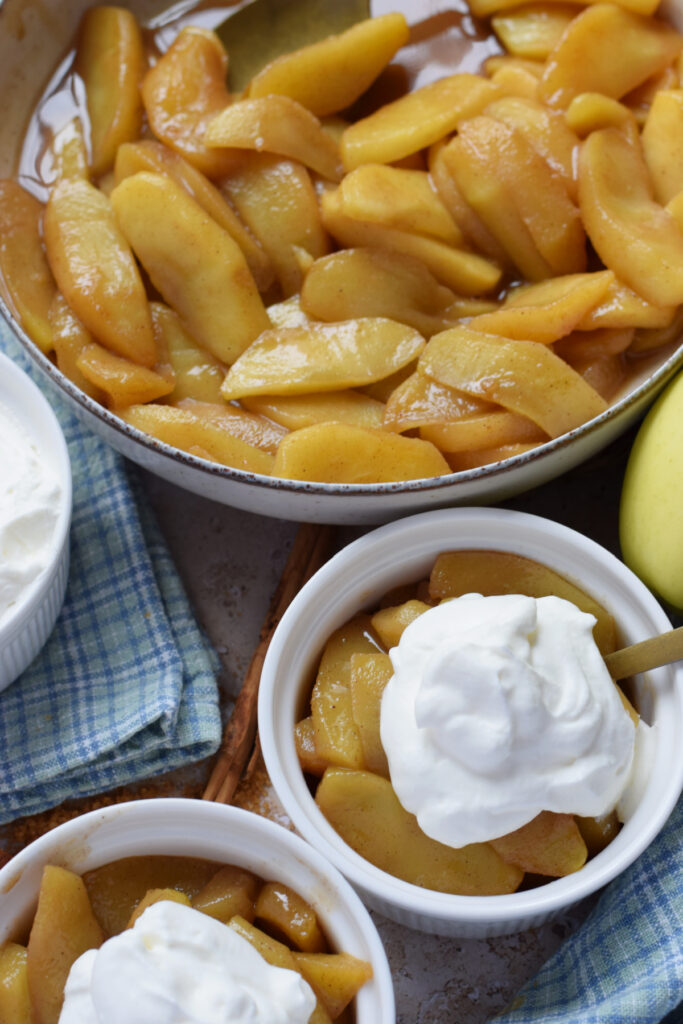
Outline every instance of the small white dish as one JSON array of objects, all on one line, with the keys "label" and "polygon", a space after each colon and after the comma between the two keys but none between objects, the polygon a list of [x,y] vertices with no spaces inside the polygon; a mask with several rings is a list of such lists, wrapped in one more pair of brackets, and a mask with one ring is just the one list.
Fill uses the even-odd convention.
[{"label": "small white dish", "polygon": [[346,845],[318,808],[298,762],[292,729],[303,715],[318,659],[330,634],[360,610],[373,608],[380,597],[394,587],[426,577],[438,553],[460,549],[485,549],[516,553],[543,563],[585,590],[614,616],[624,646],[671,628],[665,613],[649,591],[615,556],[579,533],[540,517],[498,509],[465,508],[423,513],[377,529],[343,549],[312,577],[290,605],[273,637],[263,666],[259,699],[259,733],[266,766],[278,796],[298,831],[349,879],[369,906],[409,927],[438,934],[471,937],[487,937],[535,927],[594,892],[617,876],[639,856],[664,825],[683,787],[683,762],[679,754],[683,732],[683,666],[673,664],[636,678],[636,706],[655,731],[655,756],[631,814],[614,840],[577,872],[529,890],[498,896],[459,896],[420,888],[381,871]]},{"label": "small white dish", "polygon": [[371,963],[374,976],[361,989],[355,999],[356,1024],[395,1024],[395,1005],[390,971],[384,949],[372,920],[351,887],[325,858],[288,830],[253,813],[225,805],[191,799],[159,798],[114,805],[84,814],[53,829],[29,845],[0,870],[0,943],[23,935],[35,910],[42,871],[46,864],[55,864],[82,873],[124,857],[158,855],[197,857],[247,868],[266,880],[283,881],[311,903],[333,947]]},{"label": "small white dish", "polygon": [[5,410],[27,436],[59,484],[58,509],[42,570],[19,594],[0,620],[0,691],[10,685],[33,660],[46,642],[54,626],[64,601],[69,567],[69,535],[72,505],[72,482],[69,454],[61,428],[46,398],[24,371],[5,355],[0,354],[0,410]]}]

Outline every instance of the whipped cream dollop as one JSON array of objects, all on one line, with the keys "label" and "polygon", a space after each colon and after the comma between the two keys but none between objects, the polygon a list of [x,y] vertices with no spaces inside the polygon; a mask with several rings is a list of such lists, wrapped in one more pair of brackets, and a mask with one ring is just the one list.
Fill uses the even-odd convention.
[{"label": "whipped cream dollop", "polygon": [[75,961],[68,977],[59,1024],[307,1024],[317,1002],[312,990],[298,972],[270,965],[252,945],[230,927],[188,906],[163,900],[147,908],[131,928],[105,941],[99,949],[89,950]]},{"label": "whipped cream dollop", "polygon": [[10,616],[13,608],[29,586],[36,580],[49,564],[54,531],[60,509],[61,486],[45,455],[41,452],[22,425],[9,409],[0,405],[0,434],[2,441],[0,448],[0,623]]},{"label": "whipped cream dollop", "polygon": [[628,782],[633,759],[635,728],[622,703],[591,633],[596,619],[565,600],[551,596],[536,599],[520,595],[486,596],[470,594],[445,602],[425,612],[406,628],[397,647],[389,651],[394,672],[382,696],[380,728],[381,739],[388,759],[392,785],[403,807],[415,815],[425,834],[454,848],[495,838],[519,828],[544,810],[594,817],[613,810]]}]

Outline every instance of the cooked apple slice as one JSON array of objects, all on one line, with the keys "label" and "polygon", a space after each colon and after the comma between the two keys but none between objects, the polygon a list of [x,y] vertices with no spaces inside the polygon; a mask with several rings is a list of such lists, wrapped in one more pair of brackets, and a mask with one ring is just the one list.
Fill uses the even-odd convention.
[{"label": "cooked apple slice", "polygon": [[384,429],[400,432],[433,424],[440,424],[466,417],[488,414],[497,409],[494,404],[472,397],[438,382],[418,370],[397,386],[387,400],[384,416]]},{"label": "cooked apple slice", "polygon": [[132,928],[137,920],[145,911],[149,907],[159,902],[165,901],[178,903],[187,907],[191,906],[189,897],[183,892],[179,890],[171,888],[155,888],[148,890],[133,911],[126,926],[126,930]]},{"label": "cooked apple slice", "polygon": [[607,404],[584,380],[550,349],[536,342],[513,340],[477,332],[461,326],[437,335],[428,342],[419,362],[419,370],[442,383],[503,406],[511,411],[528,417],[551,437],[557,437],[606,410]]},{"label": "cooked apple slice", "polygon": [[398,50],[409,40],[409,30],[404,16],[399,13],[391,13],[361,21],[344,32],[326,38],[306,47],[292,51],[270,63],[253,77],[247,89],[247,96],[256,98],[274,94],[289,96],[319,117],[345,110],[369,87]]},{"label": "cooked apple slice", "polygon": [[290,430],[295,430],[323,422],[339,422],[361,427],[380,429],[383,422],[384,404],[358,391],[350,389],[341,391],[312,394],[273,396],[244,396],[240,402],[244,407],[265,417]]},{"label": "cooked apple slice", "polygon": [[255,913],[255,904],[258,894],[260,883],[259,879],[249,871],[233,865],[227,865],[217,871],[192,899],[191,903],[194,908],[226,924],[236,914],[249,921],[253,921]]},{"label": "cooked apple slice", "polygon": [[32,925],[27,948],[27,973],[31,1004],[36,1024],[58,1024],[63,998],[64,988],[71,966],[80,955],[90,949],[99,947],[104,936],[93,912],[84,882],[78,875],[61,867],[48,865],[43,870],[36,913]]},{"label": "cooked apple slice", "polygon": [[179,185],[168,176],[149,172],[140,172],[123,180],[112,192],[111,202],[122,229],[158,291],[181,318],[194,340],[226,364],[233,362],[255,337],[271,325],[241,249],[231,236],[205,213],[202,207]]},{"label": "cooked apple slice", "polygon": [[683,190],[683,173],[681,169],[683,161],[683,90],[679,89],[657,91],[650,107],[642,133],[642,141],[645,160],[651,176],[655,199],[664,206]]},{"label": "cooked apple slice", "polygon": [[372,977],[372,968],[368,963],[347,953],[310,953],[294,952],[294,958],[297,968],[319,997],[332,1019],[336,1020],[350,1003],[364,983]]},{"label": "cooked apple slice", "polygon": [[[388,655],[378,652],[368,654],[356,653],[351,656],[350,687],[352,715],[357,726],[360,737],[365,767],[370,771],[388,778],[389,774],[388,766],[380,736],[380,710],[383,691],[393,673],[392,665]],[[411,607],[410,612],[404,612],[403,622],[412,614],[416,618],[415,609]],[[372,619],[373,628],[377,621],[377,614]],[[388,618],[385,618],[385,627],[389,628]],[[397,632],[397,621],[394,619],[394,628]]]},{"label": "cooked apple slice", "polygon": [[292,432],[284,438],[279,447],[273,471],[274,475],[288,479],[365,484],[417,479],[439,476],[449,472],[449,465],[439,451],[431,443],[415,438],[407,438],[380,430],[372,430],[339,423],[323,423]]},{"label": "cooked apple slice", "polygon": [[471,844],[460,849],[453,849],[426,836],[418,826],[416,818],[402,807],[389,781],[371,773],[340,768],[328,768],[318,786],[315,799],[325,817],[349,846],[376,866],[394,876],[424,888],[466,895],[490,895],[515,891],[524,873],[519,868],[505,863],[488,843]]},{"label": "cooked apple slice", "polygon": [[258,895],[255,906],[255,919],[260,927],[276,937],[281,938],[291,949],[309,953],[319,953],[327,951],[327,943],[313,908],[306,900],[288,886],[280,882],[267,882],[262,887]]},{"label": "cooked apple slice", "polygon": [[496,86],[480,76],[464,73],[446,77],[409,93],[348,127],[342,136],[341,153],[347,172],[365,163],[394,163],[432,144],[451,132],[463,121],[478,113],[500,93]]},{"label": "cooked apple slice", "polygon": [[13,942],[5,942],[0,949],[0,1024],[33,1024],[33,1017],[30,1002],[27,973],[27,951],[25,947]]},{"label": "cooked apple slice", "polygon": [[188,27],[182,29],[167,51],[147,73],[142,83],[141,94],[151,129],[156,138],[178,152],[210,178],[219,178],[230,170],[235,161],[235,155],[225,150],[210,149],[205,145],[204,137],[207,125],[232,101],[226,87],[227,56],[217,34],[201,28]]},{"label": "cooked apple slice", "polygon": [[668,24],[624,9],[616,4],[599,3],[588,7],[574,19],[549,57],[539,87],[539,99],[551,106],[565,109],[577,94],[596,91],[617,100],[666,67],[677,57],[683,44],[683,38]]},{"label": "cooked apple slice", "polygon": [[44,228],[47,257],[54,276],[69,305],[95,338],[114,353],[151,369],[156,360],[156,350],[147,296],[130,247],[117,221],[111,204],[105,195],[86,180],[75,178],[60,181],[53,189],[45,211]]},{"label": "cooked apple slice", "polygon": [[519,444],[538,444],[548,440],[548,435],[527,417],[507,410],[498,409],[481,415],[464,416],[450,422],[436,423],[420,428],[420,437],[431,442],[443,453],[459,453]]},{"label": "cooked apple slice", "polygon": [[174,385],[173,374],[164,375],[116,355],[95,342],[83,346],[75,361],[76,368],[95,388],[106,394],[113,406],[125,406],[138,403],[151,402],[172,392]]},{"label": "cooked apple slice", "polygon": [[140,85],[146,69],[146,62],[141,32],[134,14],[121,7],[98,5],[86,11],[81,22],[74,68],[84,83],[90,125],[91,165],[92,174],[97,177],[111,169],[119,146],[136,138],[140,132],[143,110],[140,92]]},{"label": "cooked apple slice", "polygon": [[628,142],[621,132],[612,128],[593,132],[582,144],[579,157],[579,193],[581,214],[590,239],[605,265],[614,271],[617,277],[649,302],[661,306],[675,306],[683,302],[683,231],[669,212],[653,201],[649,174],[641,150]]},{"label": "cooked apple slice", "polygon": [[206,145],[211,149],[231,148],[253,150],[275,154],[298,161],[330,181],[339,181],[342,175],[338,146],[329,134],[325,132],[316,116],[294,100],[286,96],[270,95],[263,97],[238,101],[227,107],[209,123],[204,138]]},{"label": "cooked apple slice", "polygon": [[424,339],[413,329],[385,318],[363,318],[339,324],[312,324],[301,327],[272,329],[264,332],[231,367],[222,388],[222,395],[229,400],[247,395],[300,394],[355,387],[382,379],[414,360],[424,348]]},{"label": "cooked apple slice", "polygon": [[[360,247],[338,251],[315,261],[306,275],[301,292],[301,308],[312,317],[327,322],[340,321],[364,317],[381,316],[407,324],[427,337],[448,326],[443,312],[455,301],[454,292],[439,283],[422,262],[408,255],[385,249]],[[369,279],[373,282],[372,288],[366,288]]]},{"label": "cooked apple slice", "polygon": [[30,337],[45,354],[52,349],[52,333],[49,321],[49,310],[57,290],[53,276],[45,256],[42,241],[43,206],[37,199],[11,179],[0,180],[0,288],[8,305]]},{"label": "cooked apple slice", "polygon": [[594,631],[596,642],[603,656],[616,648],[616,628],[613,618],[604,607],[564,577],[538,562],[521,556],[499,551],[461,550],[439,554],[432,569],[429,585],[429,597],[435,601],[475,592],[485,596],[519,593],[532,597],[555,595],[571,602],[583,611],[595,616],[597,622]]},{"label": "cooked apple slice", "polygon": [[523,58],[541,61],[545,60],[558,43],[565,30],[580,8],[571,3],[551,2],[549,3],[531,3],[494,15],[491,20],[492,27],[507,52]]},{"label": "cooked apple slice", "polygon": [[511,833],[491,841],[491,845],[507,863],[516,865],[526,872],[555,877],[562,877],[580,869],[585,863],[587,856],[587,848],[573,816],[568,814],[560,814],[544,811],[525,825]]},{"label": "cooked apple slice", "polygon": [[288,297],[300,291],[305,274],[299,256],[304,253],[311,262],[329,251],[330,241],[323,227],[317,197],[308,171],[301,163],[265,153],[248,152],[244,154],[243,160],[222,182],[222,189],[267,255],[271,266],[279,282],[284,296]]},{"label": "cooked apple slice", "polygon": [[119,146],[114,167],[116,184],[136,173],[144,170],[168,175],[184,188],[215,221],[230,234],[240,247],[260,291],[265,291],[273,283],[274,273],[264,249],[240,219],[215,185],[191,163],[172,149],[152,139],[144,139]]}]

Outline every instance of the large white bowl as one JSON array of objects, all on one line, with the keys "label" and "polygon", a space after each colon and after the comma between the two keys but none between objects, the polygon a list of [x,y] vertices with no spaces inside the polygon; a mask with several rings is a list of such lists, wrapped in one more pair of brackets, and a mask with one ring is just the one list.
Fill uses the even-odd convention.
[{"label": "large white bowl", "polygon": [[464,508],[423,513],[375,530],[345,548],[316,573],[290,605],[274,635],[262,671],[258,711],[261,745],[268,772],[281,802],[300,833],[351,881],[368,905],[405,925],[436,934],[482,937],[508,933],[536,926],[607,884],[637,858],[664,825],[683,787],[683,761],[679,755],[683,738],[683,668],[680,664],[653,671],[635,680],[637,707],[655,730],[655,757],[631,815],[610,845],[577,872],[525,892],[485,897],[451,895],[421,888],[385,873],[352,850],[329,824],[314,801],[296,756],[293,727],[304,713],[316,667],[329,634],[361,610],[372,608],[381,596],[398,585],[426,577],[438,553],[458,549],[484,549],[511,552],[539,561],[574,582],[607,608],[615,618],[624,646],[671,628],[668,619],[650,592],[615,556],[577,532],[539,517],[504,510]]},{"label": "large white bowl", "polygon": [[57,514],[42,570],[21,593],[8,611],[0,626],[0,691],[10,685],[36,657],[51,633],[63,604],[68,578],[70,556],[69,541],[72,507],[72,482],[70,461],[66,442],[56,417],[45,397],[28,375],[6,356],[0,353],[0,406],[7,410],[25,432],[42,459],[51,469],[60,485]]},{"label": "large white bowl", "polygon": [[197,857],[247,868],[266,880],[280,881],[290,886],[312,904],[333,947],[370,962],[374,976],[358,993],[355,1004],[357,1024],[395,1024],[394,994],[386,955],[372,920],[351,887],[323,857],[288,830],[255,814],[232,807],[197,800],[161,798],[124,803],[93,811],[60,825],[29,845],[0,870],[0,942],[18,938],[25,932],[35,911],[42,870],[49,863],[81,873],[125,857],[151,855],[171,855]]},{"label": "large white bowl", "polygon": [[[499,501],[550,480],[604,448],[639,417],[678,368],[683,366],[683,349],[665,352],[643,362],[639,373],[603,414],[561,437],[504,462],[435,478],[391,484],[347,485],[287,481],[223,467],[179,451],[148,436],[126,424],[82,393],[35,347],[1,300],[0,310],[42,370],[70,402],[76,414],[118,451],[152,472],[188,490],[229,505],[270,516],[303,521],[371,524],[429,508]],[[0,177],[15,173],[20,144],[31,112],[42,88],[72,42],[81,13],[92,0],[44,0],[38,5],[21,0],[0,0],[0,92],[4,100],[0,131]],[[163,0],[142,0],[130,5],[143,22],[157,17],[165,8],[185,8]],[[668,3],[674,21],[682,21],[680,0]],[[414,21],[424,20],[424,5],[413,0]]]}]

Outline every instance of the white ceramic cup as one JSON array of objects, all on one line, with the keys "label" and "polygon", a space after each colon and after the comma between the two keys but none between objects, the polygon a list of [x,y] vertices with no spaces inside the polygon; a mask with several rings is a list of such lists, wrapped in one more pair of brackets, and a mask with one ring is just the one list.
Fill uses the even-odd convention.
[{"label": "white ceramic cup", "polygon": [[48,402],[39,389],[17,364],[0,352],[0,408],[4,408],[23,429],[50,470],[55,474],[60,486],[59,508],[43,570],[23,591],[3,619],[0,629],[0,690],[5,688],[18,677],[36,656],[45,643],[54,626],[64,600],[69,569],[69,534],[72,506],[72,478],[67,446],[59,424]]},{"label": "white ceramic cup", "polygon": [[683,669],[680,664],[659,669],[636,679],[636,702],[645,720],[655,727],[656,753],[633,812],[610,845],[577,872],[527,891],[497,896],[458,896],[424,889],[387,874],[353,851],[330,825],[316,805],[298,761],[292,728],[305,712],[315,668],[329,634],[361,610],[373,608],[380,597],[395,586],[426,577],[438,553],[459,549],[484,549],[511,552],[537,560],[574,582],[607,608],[615,618],[623,645],[645,639],[671,627],[666,615],[651,593],[617,558],[591,540],[559,524],[535,516],[498,509],[465,508],[431,512],[404,519],[371,532],[335,555],[302,589],[287,610],[271,642],[262,673],[259,702],[259,731],[265,763],[277,794],[298,831],[349,879],[368,905],[405,925],[436,934],[482,937],[508,933],[536,926],[605,885],[636,859],[664,825],[683,786],[683,762],[679,756],[683,732]]},{"label": "white ceramic cup", "polygon": [[0,870],[0,942],[20,936],[25,931],[35,910],[42,871],[46,864],[55,864],[81,873],[125,857],[145,855],[172,855],[197,857],[247,868],[266,880],[282,881],[310,902],[334,948],[370,962],[374,977],[363,986],[356,998],[356,1024],[395,1024],[394,994],[386,955],[372,920],[351,887],[322,856],[287,829],[253,813],[225,805],[190,799],[159,798],[113,805],[83,815],[61,825],[30,844]]}]

